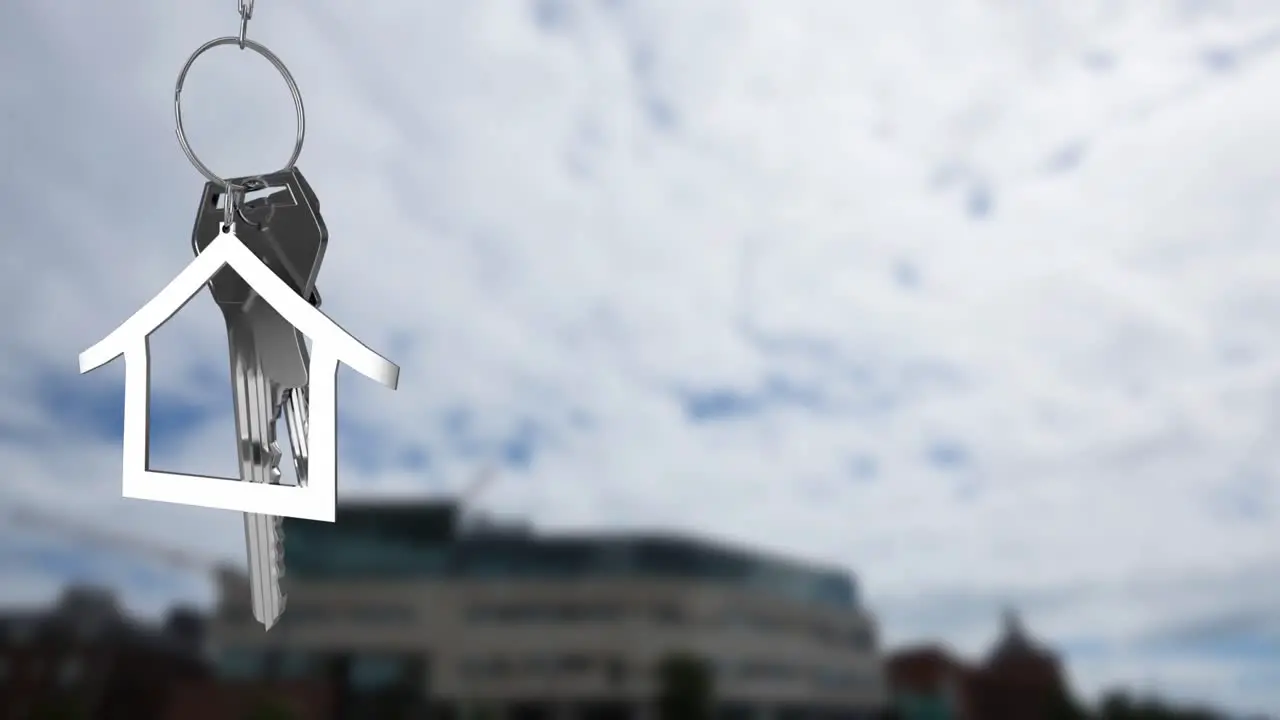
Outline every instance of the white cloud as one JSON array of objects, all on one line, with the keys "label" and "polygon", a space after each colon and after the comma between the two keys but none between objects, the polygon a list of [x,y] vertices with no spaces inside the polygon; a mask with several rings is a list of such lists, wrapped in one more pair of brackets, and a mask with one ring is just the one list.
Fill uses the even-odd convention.
[{"label": "white cloud", "polygon": [[[617,524],[693,528],[854,566],[893,640],[936,631],[976,649],[1002,601],[1025,599],[1051,638],[1116,644],[1242,607],[1241,572],[1252,594],[1276,594],[1275,390],[1276,176],[1280,107],[1270,90],[1280,66],[1270,49],[1280,12],[1272,3],[1133,5],[1102,3],[900,3],[627,2],[371,4],[261,2],[249,31],[294,68],[308,106],[308,143],[300,164],[322,199],[331,240],[320,282],[327,312],[404,368],[397,394],[342,374],[343,417],[391,451],[419,446],[432,457],[429,471],[345,461],[345,493],[459,486],[478,462],[453,452],[443,418],[465,407],[480,441],[495,444],[527,420],[545,437],[532,467],[495,487],[487,502],[550,526]],[[3,29],[7,179],[0,180],[0,203],[9,224],[0,297],[10,308],[0,427],[48,438],[2,444],[11,495],[226,558],[238,558],[236,517],[118,499],[118,446],[65,430],[34,390],[38,377],[75,389],[108,387],[118,367],[76,378],[74,357],[145,301],[188,260],[191,217],[202,183],[172,142],[170,84],[190,48],[237,25],[229,6],[174,6],[156,0],[106,12],[88,2],[7,8]],[[286,92],[266,63],[220,47],[193,69],[184,100],[194,145],[213,167],[240,174],[268,170],[286,154],[294,126]],[[157,338],[155,392],[226,410],[225,388],[200,379],[225,370],[219,314],[200,298]],[[1258,668],[1244,661],[1154,660],[1120,651],[1073,664],[1083,686],[1135,677],[1234,703],[1239,679]],[[692,425],[678,391],[759,395],[771,382],[793,398],[727,422]],[[230,473],[230,418],[220,414],[164,453],[187,466]],[[10,598],[45,592],[49,580],[15,574]],[[928,456],[939,444],[964,461],[939,468]],[[1280,709],[1280,695],[1253,690],[1248,703]],[[851,471],[860,456],[876,477],[859,481]],[[152,594],[204,592],[193,584]]]}]

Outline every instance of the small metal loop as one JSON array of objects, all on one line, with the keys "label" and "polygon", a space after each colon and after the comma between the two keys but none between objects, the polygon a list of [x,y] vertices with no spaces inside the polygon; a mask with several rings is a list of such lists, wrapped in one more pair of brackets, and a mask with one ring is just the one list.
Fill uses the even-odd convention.
[{"label": "small metal loop", "polygon": [[227,230],[234,225],[235,215],[235,209],[238,204],[237,195],[237,189],[229,182],[224,182],[224,194],[223,198],[224,212],[223,222],[224,230]]},{"label": "small metal loop", "polygon": [[238,45],[241,50],[244,50],[246,46],[247,26],[249,21],[252,17],[253,11],[254,0],[238,0],[238,11],[241,19]]},{"label": "small metal loop", "polygon": [[[212,40],[199,47],[189,58],[180,72],[175,86],[174,107],[177,137],[184,154],[197,170],[210,181],[223,186],[231,185],[225,180],[213,173],[195,154],[188,143],[183,122],[181,103],[181,95],[186,77],[195,60],[211,48],[223,45],[240,44],[241,38],[228,36]],[[281,171],[287,171],[293,168],[301,153],[305,137],[305,110],[299,89],[291,73],[280,59],[264,46],[254,41],[245,39],[242,46],[258,53],[270,62],[282,75],[292,95],[296,109],[297,125],[296,139],[292,154]],[[249,5],[251,15],[252,1]]]},{"label": "small metal loop", "polygon": [[262,230],[263,224],[251,221],[245,214],[243,202],[237,202],[235,205],[236,214],[244,224],[257,230]]}]

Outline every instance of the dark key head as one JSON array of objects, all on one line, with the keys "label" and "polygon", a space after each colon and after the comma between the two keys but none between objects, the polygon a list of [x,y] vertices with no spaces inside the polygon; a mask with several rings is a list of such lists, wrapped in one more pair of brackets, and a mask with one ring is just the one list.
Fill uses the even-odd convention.
[{"label": "dark key head", "polygon": [[[236,215],[236,233],[240,240],[287,284],[302,296],[311,298],[327,244],[327,229],[319,212],[318,198],[301,173],[296,168],[268,175],[231,179],[231,184],[246,188],[245,195],[256,196],[244,203]],[[225,193],[225,187],[210,182],[205,186],[193,233],[193,250],[199,255],[221,232],[224,214],[219,202]],[[253,291],[232,269],[223,267],[210,280],[211,293],[219,304],[239,304],[247,301]]]}]

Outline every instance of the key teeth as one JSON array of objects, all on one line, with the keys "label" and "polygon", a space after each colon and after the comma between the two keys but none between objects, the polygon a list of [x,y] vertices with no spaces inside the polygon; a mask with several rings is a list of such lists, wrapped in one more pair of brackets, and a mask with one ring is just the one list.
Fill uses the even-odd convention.
[{"label": "key teeth", "polygon": [[279,467],[283,454],[277,442],[273,441],[268,447],[268,455],[267,459],[269,470],[271,484],[279,484],[282,476],[282,473]]},{"label": "key teeth", "polygon": [[279,517],[274,519],[275,526],[276,566],[275,570],[278,578],[282,578],[286,575],[285,560],[285,553],[284,538],[285,538],[283,518]]}]

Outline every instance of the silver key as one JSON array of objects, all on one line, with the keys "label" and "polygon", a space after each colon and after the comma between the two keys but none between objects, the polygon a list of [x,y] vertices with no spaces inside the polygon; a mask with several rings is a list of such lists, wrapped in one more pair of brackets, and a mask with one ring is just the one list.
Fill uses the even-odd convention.
[{"label": "silver key", "polygon": [[[276,423],[283,412],[288,428],[298,484],[306,485],[307,475],[308,354],[303,336],[228,267],[213,276],[208,286],[226,321],[234,387],[238,453],[241,481],[280,484],[279,462],[282,456],[277,443]],[[243,243],[293,289],[319,308],[320,299],[314,285],[327,241],[327,231],[318,212],[318,201],[297,168],[272,175],[231,181],[233,186],[258,189],[282,187],[267,197],[244,203],[242,194],[210,183],[206,185],[193,236],[193,249],[198,253],[237,216],[242,222],[238,235]],[[281,583],[285,575],[282,518],[246,513],[244,519],[249,576],[254,617],[268,630],[279,620],[287,604]],[[237,210],[229,201],[217,208],[219,194],[232,194]]]},{"label": "silver key", "polygon": [[[280,316],[269,306],[254,298],[238,313],[227,313],[228,333],[234,367],[239,455],[242,481],[280,484],[279,462],[282,456],[277,439],[277,422],[283,414],[287,423],[296,476],[300,485],[306,484],[308,404],[306,374],[308,360],[304,338],[290,327],[287,337],[281,338]],[[282,519],[275,516],[245,513],[244,520],[250,586],[254,617],[269,630],[285,611],[287,598],[281,585],[285,572]],[[285,374],[285,381],[281,383],[270,369]]]},{"label": "silver key", "polygon": [[[235,314],[227,313],[227,328],[233,369],[238,453],[241,481],[278,484],[280,479],[279,462],[281,455],[276,440],[275,423],[283,403],[283,391],[264,372],[255,337],[253,318],[248,311]],[[286,599],[281,586],[284,569],[281,519],[273,516],[245,513],[244,520],[250,588],[254,616],[268,630],[276,623],[284,610]]]}]

